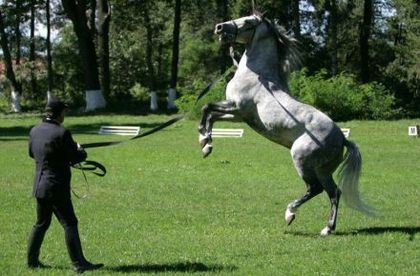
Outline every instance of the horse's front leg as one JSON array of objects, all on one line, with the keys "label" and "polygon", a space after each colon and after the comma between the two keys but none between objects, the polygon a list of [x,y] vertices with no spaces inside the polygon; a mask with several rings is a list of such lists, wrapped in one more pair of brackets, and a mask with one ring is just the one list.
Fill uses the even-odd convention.
[{"label": "horse's front leg", "polygon": [[221,102],[211,103],[206,104],[202,109],[202,115],[199,127],[198,126],[199,136],[199,141],[204,157],[207,157],[212,151],[212,141],[211,134],[214,122],[217,121],[235,121],[236,119],[235,113],[239,110],[238,109],[233,101],[226,100]]}]

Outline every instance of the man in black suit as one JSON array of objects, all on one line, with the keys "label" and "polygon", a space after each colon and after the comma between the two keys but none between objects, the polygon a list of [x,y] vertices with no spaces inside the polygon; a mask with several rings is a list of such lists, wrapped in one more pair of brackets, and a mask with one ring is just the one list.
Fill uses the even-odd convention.
[{"label": "man in black suit", "polygon": [[70,165],[86,160],[87,154],[80,145],[74,142],[70,131],[61,126],[64,120],[64,114],[66,106],[62,101],[54,100],[49,102],[46,108],[46,115],[42,123],[32,128],[30,132],[29,145],[29,155],[35,160],[36,166],[36,171],[33,186],[33,195],[36,199],[37,220],[33,228],[29,239],[27,257],[27,263],[29,268],[39,268],[46,267],[39,260],[39,255],[44,236],[50,225],[53,212],[64,229],[67,248],[72,263],[76,272],[81,273],[87,270],[94,270],[103,266],[103,264],[93,264],[87,261],[83,254],[78,231],[78,221],[74,211],[71,199],[71,193],[70,186],[71,174]]}]

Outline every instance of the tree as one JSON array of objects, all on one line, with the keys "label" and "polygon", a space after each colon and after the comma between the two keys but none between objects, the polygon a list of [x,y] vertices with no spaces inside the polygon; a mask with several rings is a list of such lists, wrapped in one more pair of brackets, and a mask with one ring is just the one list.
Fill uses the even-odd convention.
[{"label": "tree", "polygon": [[[67,15],[73,23],[73,28],[78,40],[78,46],[84,70],[86,103],[86,111],[92,111],[106,106],[106,102],[101,89],[99,78],[98,64],[94,40],[91,29],[88,26],[88,19],[86,15],[87,5],[86,0],[77,1],[75,0],[62,0],[63,7]],[[94,26],[90,27],[94,29]]]},{"label": "tree", "polygon": [[[216,0],[218,14],[218,18],[219,18],[224,22],[228,20],[229,16],[229,5],[228,0]],[[220,45],[220,73],[223,74],[226,70],[228,65],[229,55],[229,50],[227,45]]]},{"label": "tree", "polygon": [[363,83],[367,83],[370,79],[369,62],[369,40],[371,32],[373,21],[373,0],[364,0],[363,16],[363,20],[360,26],[359,50],[360,52],[360,78]]},{"label": "tree", "polygon": [[293,33],[295,38],[299,41],[301,40],[301,29],[300,10],[300,0],[291,0],[291,2],[290,6],[292,18],[291,22]]},{"label": "tree", "polygon": [[329,0],[329,2],[330,14],[328,23],[329,31],[329,44],[330,48],[331,64],[331,73],[334,77],[338,72],[338,48],[337,39],[338,41],[337,35],[338,15],[337,0]]},{"label": "tree", "polygon": [[51,100],[53,91],[53,70],[52,65],[51,44],[51,26],[50,5],[50,0],[46,0],[46,6],[45,4],[46,14],[47,36],[46,40],[47,58],[47,99],[48,103]]},{"label": "tree", "polygon": [[418,1],[410,0],[393,0],[392,7],[395,12],[387,21],[389,27],[387,32],[389,40],[389,44],[393,45],[393,53],[387,55],[393,58],[387,65],[382,67],[386,85],[393,91],[395,91],[395,95],[399,101],[399,105],[405,109],[407,115],[411,117],[418,117],[420,114],[419,105],[420,107],[420,22],[419,18],[420,10],[420,5]]},{"label": "tree", "polygon": [[98,5],[97,3],[98,11],[98,54],[100,73],[100,78],[102,87],[104,94],[108,96],[110,93],[110,84],[111,80],[109,58],[110,51],[109,48],[109,34],[111,15],[111,8],[110,4],[108,0],[98,0]]},{"label": "tree", "polygon": [[36,64],[35,45],[35,18],[36,2],[35,0],[31,0],[30,3],[30,53],[29,58],[30,64],[31,86],[31,95],[33,99],[37,93],[37,85],[35,71]]},{"label": "tree", "polygon": [[179,38],[180,34],[181,14],[181,0],[175,0],[174,26],[173,27],[173,41],[172,60],[171,73],[170,86],[168,92],[168,109],[175,109],[176,107],[174,101],[176,98],[176,90],[178,75],[178,69],[179,49],[179,45],[180,41]]},{"label": "tree", "polygon": [[143,9],[144,24],[145,24],[147,40],[146,38],[146,51],[145,56],[148,75],[149,80],[148,86],[150,91],[151,99],[151,103],[150,107],[152,111],[156,111],[158,108],[157,96],[156,87],[156,83],[155,70],[153,62],[153,34],[154,36],[153,28],[150,16],[150,11],[149,6],[152,4],[147,0],[145,9]]},{"label": "tree", "polygon": [[5,62],[6,72],[6,76],[10,82],[11,88],[11,94],[12,112],[21,112],[20,99],[21,91],[21,87],[16,78],[15,73],[13,69],[13,65],[12,58],[10,53],[8,37],[5,30],[5,24],[4,24],[2,11],[0,8],[0,31],[1,45]]}]

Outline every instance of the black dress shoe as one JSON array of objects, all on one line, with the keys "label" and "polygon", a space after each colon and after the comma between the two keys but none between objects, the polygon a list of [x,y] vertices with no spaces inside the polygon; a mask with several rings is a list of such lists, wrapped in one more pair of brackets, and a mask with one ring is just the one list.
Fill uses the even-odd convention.
[{"label": "black dress shoe", "polygon": [[28,263],[28,268],[31,269],[36,269],[41,268],[39,269],[51,268],[51,266],[46,265],[42,263],[39,261],[32,263]]},{"label": "black dress shoe", "polygon": [[80,274],[84,272],[85,271],[96,270],[101,268],[105,265],[101,263],[99,264],[93,264],[89,262],[87,262],[82,265],[76,265],[74,268],[75,272],[76,272]]}]

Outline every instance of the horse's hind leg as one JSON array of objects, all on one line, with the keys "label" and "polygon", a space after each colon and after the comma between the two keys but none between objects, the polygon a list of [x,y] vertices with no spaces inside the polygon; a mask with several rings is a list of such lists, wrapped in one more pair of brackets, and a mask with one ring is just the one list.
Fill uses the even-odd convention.
[{"label": "horse's hind leg", "polygon": [[329,217],[327,225],[321,232],[321,236],[326,236],[330,234],[331,234],[331,232],[335,230],[336,226],[337,217],[338,211],[339,201],[341,193],[334,181],[331,175],[327,176],[324,176],[318,177],[323,187],[327,193],[330,199],[331,204],[331,208]]},{"label": "horse's hind leg", "polygon": [[300,172],[301,175],[306,184],[307,188],[307,192],[300,198],[295,200],[288,204],[288,205],[285,212],[285,218],[287,225],[291,224],[295,218],[295,214],[298,208],[299,207],[307,201],[319,194],[323,191],[323,188],[321,184],[316,177],[314,173],[306,172],[307,173]]}]

